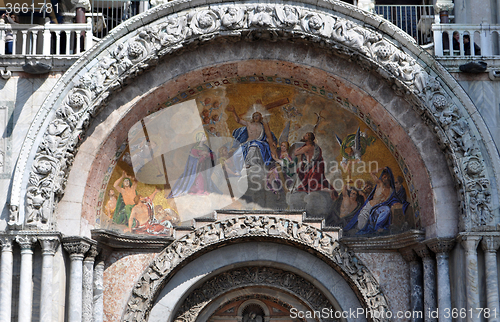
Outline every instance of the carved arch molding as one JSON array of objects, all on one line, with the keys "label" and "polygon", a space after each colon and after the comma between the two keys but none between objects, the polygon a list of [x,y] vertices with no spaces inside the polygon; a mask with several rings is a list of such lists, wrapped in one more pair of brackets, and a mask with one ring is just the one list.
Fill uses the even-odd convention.
[{"label": "carved arch molding", "polygon": [[[320,258],[339,273],[349,284],[367,312],[372,312],[368,315],[369,321],[386,321],[389,309],[387,300],[380,286],[366,266],[350,251],[343,245],[326,233],[308,225],[277,217],[276,216],[241,216],[219,221],[197,229],[175,241],[159,254],[145,271],[133,288],[124,313],[122,321],[147,321],[151,308],[160,292],[170,279],[185,265],[197,257],[209,251],[232,243],[243,242],[251,240],[269,241],[292,245],[306,250]],[[199,313],[211,299],[219,295],[221,287],[217,285],[195,289],[177,312],[174,322],[189,321]],[[286,288],[309,304],[311,308],[328,308],[332,306],[323,293],[309,294],[307,288],[296,287],[283,285],[280,283],[293,283],[288,280],[294,278],[294,283],[298,283],[298,275],[293,274],[285,278],[272,282],[268,279],[267,285]],[[250,277],[253,271],[249,271],[244,274],[249,276],[249,285],[259,285],[259,276]],[[221,276],[227,288],[236,287],[228,274]],[[283,273],[272,270],[262,274],[270,276]],[[242,284],[246,283],[243,279]]]},{"label": "carved arch molding", "polygon": [[451,173],[454,177],[460,195],[463,214],[460,225],[463,230],[491,224],[499,197],[494,193],[498,179],[500,159],[490,135],[478,111],[456,81],[429,55],[414,43],[409,36],[378,17],[346,4],[334,1],[314,1],[263,3],[210,3],[216,0],[210,0],[202,6],[186,9],[188,3],[173,1],[154,8],[129,20],[117,28],[92,50],[85,53],[64,75],[50,93],[32,123],[17,163],[11,192],[9,227],[13,229],[52,229],[54,207],[63,195],[67,176],[77,149],[91,121],[105,105],[111,94],[118,91],[136,76],[157,64],[158,60],[165,56],[204,42],[220,39],[245,40],[279,40],[304,41],[347,56],[364,67],[375,71],[392,85],[395,92],[403,96],[434,131],[448,160]]}]

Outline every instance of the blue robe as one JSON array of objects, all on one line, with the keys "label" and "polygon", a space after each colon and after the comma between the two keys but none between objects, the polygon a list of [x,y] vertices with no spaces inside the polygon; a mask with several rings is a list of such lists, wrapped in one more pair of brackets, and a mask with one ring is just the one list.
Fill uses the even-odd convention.
[{"label": "blue robe", "polygon": [[215,165],[214,157],[212,152],[207,145],[203,144],[202,148],[210,153],[210,159],[204,162],[208,164],[200,164],[199,158],[196,157],[192,154],[193,150],[197,149],[197,146],[193,147],[189,156],[183,173],[179,179],[175,183],[168,197],[168,199],[182,196],[189,193],[198,175],[202,175],[205,182],[204,192],[222,194],[222,193],[211,179],[212,172]]},{"label": "blue robe", "polygon": [[[376,205],[371,208],[369,218],[367,224],[355,234],[371,234],[376,232],[380,229],[384,229],[386,230],[390,227],[391,221],[391,207],[396,203],[401,203],[403,206],[403,213],[405,213],[409,203],[406,201],[399,198],[395,190],[394,179],[391,169],[387,166],[382,172],[379,179],[386,173],[389,174],[390,180],[390,185],[393,191],[387,200]],[[368,197],[363,205],[357,212],[351,220],[345,227],[344,230],[347,231],[351,229],[357,225],[359,214],[369,201],[372,200],[377,187],[377,184]]]},{"label": "blue robe", "polygon": [[[254,140],[248,141],[248,131],[246,127],[241,127],[234,130],[232,134],[235,139],[233,144],[233,148],[240,146],[243,152],[243,159],[246,160],[250,147],[255,146],[259,148],[264,164],[268,165],[274,161],[272,158],[270,148],[268,143],[266,134],[263,128],[263,135],[258,140]],[[273,141],[277,141],[275,135],[271,132],[272,137]]]}]

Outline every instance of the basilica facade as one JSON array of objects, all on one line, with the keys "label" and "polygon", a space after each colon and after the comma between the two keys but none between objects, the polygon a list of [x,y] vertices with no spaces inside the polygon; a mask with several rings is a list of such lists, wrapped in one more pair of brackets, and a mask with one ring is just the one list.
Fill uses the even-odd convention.
[{"label": "basilica facade", "polygon": [[[340,1],[255,1],[231,2],[190,0],[165,2],[125,21],[78,58],[66,71],[33,76],[6,67],[0,89],[3,138],[0,152],[1,188],[4,207],[0,221],[0,321],[420,321],[500,321],[497,251],[500,246],[499,182],[500,168],[495,48],[471,32],[472,40],[480,44],[483,57],[466,57],[464,44],[459,45],[457,56],[436,57],[454,46],[437,21],[433,33],[439,41],[434,53],[381,16]],[[470,62],[482,67],[485,60],[491,67],[474,73],[459,72],[458,65]],[[462,9],[455,12],[458,21]]]}]

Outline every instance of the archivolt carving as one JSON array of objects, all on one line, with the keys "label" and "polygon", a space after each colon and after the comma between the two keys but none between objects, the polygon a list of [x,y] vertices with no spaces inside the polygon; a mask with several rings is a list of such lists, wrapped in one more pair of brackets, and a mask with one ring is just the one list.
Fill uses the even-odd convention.
[{"label": "archivolt carving", "polygon": [[[171,273],[177,265],[198,251],[236,238],[261,237],[275,238],[281,242],[291,242],[308,246],[327,258],[339,272],[352,286],[356,291],[366,309],[380,312],[372,316],[384,317],[389,307],[380,287],[369,271],[351,251],[327,234],[303,223],[299,223],[280,218],[265,216],[244,216],[216,222],[198,229],[172,243],[157,257],[135,285],[127,305],[123,321],[146,321],[151,306],[156,295],[161,289]],[[198,304],[192,304],[195,310],[201,309],[205,302],[200,300]],[[192,311],[187,309],[186,316],[191,316]],[[309,295],[304,294],[304,299],[312,299]],[[379,319],[374,318],[373,321],[384,321],[383,317]],[[315,301],[310,300],[311,305]]]},{"label": "archivolt carving", "polygon": [[[474,224],[487,225],[492,217],[486,214],[491,207],[490,202],[490,181],[485,173],[470,173],[466,168],[472,158],[483,166],[483,157],[478,148],[477,140],[471,133],[474,125],[466,120],[467,113],[464,107],[455,105],[436,78],[430,76],[415,59],[393,44],[380,33],[344,18],[332,11],[280,4],[222,4],[212,7],[196,8],[174,13],[163,18],[160,22],[141,27],[135,36],[126,40],[116,42],[91,70],[84,74],[69,92],[65,101],[57,110],[45,131],[43,139],[39,145],[31,171],[26,196],[26,222],[38,228],[46,228],[55,204],[63,194],[67,174],[75,153],[75,147],[82,138],[90,120],[104,104],[109,95],[146,69],[156,64],[159,58],[193,42],[228,36],[249,39],[306,39],[350,56],[376,70],[394,84],[393,88],[407,98],[421,112],[422,116],[434,129],[449,157],[451,170],[463,192],[461,196],[466,219],[462,224],[463,228],[470,229]],[[18,201],[12,200],[10,226],[20,225],[18,215]],[[481,219],[476,214],[477,206],[482,209]],[[130,19],[130,24],[137,23],[140,18]],[[368,14],[351,7],[362,15]]]},{"label": "archivolt carving", "polygon": [[[196,289],[186,298],[177,312],[176,311],[174,322],[194,322],[202,310],[214,299],[234,289],[252,286],[264,286],[273,287],[285,290],[293,294],[309,305],[312,310],[319,311],[326,309],[330,312],[336,311],[323,293],[312,284],[300,276],[291,272],[284,271],[279,269],[266,267],[244,267],[225,272],[210,279]],[[322,321],[340,321],[340,319],[325,319]],[[332,317],[336,316],[331,312]]]}]

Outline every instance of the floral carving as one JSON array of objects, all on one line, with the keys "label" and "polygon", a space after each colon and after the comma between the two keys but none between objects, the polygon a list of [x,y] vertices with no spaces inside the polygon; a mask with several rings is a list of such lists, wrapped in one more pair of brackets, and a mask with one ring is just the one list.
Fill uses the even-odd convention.
[{"label": "floral carving", "polygon": [[[472,133],[471,123],[466,119],[466,111],[453,103],[449,94],[444,91],[438,79],[430,76],[414,58],[401,50],[387,39],[382,39],[382,34],[333,13],[289,4],[233,4],[221,4],[217,8],[190,9],[172,14],[159,21],[139,29],[137,35],[124,41],[119,41],[109,49],[109,55],[101,57],[96,65],[79,79],[49,122],[42,139],[38,146],[26,190],[26,213],[24,221],[37,222],[36,228],[48,229],[53,208],[62,195],[66,177],[78,145],[92,117],[97,114],[111,92],[121,88],[126,81],[157,62],[159,58],[180,48],[193,41],[194,37],[208,39],[230,35],[236,35],[246,39],[259,39],[265,36],[264,30],[268,30],[272,40],[280,39],[308,38],[313,42],[320,42],[349,55],[364,57],[363,61],[381,69],[381,74],[392,82],[396,91],[407,95],[408,99],[418,108],[426,122],[434,129],[442,147],[450,157],[451,171],[456,177],[457,185],[465,188],[461,196],[464,203],[465,221],[462,226],[470,228],[476,215],[466,206],[470,199],[471,186],[483,186],[485,196],[490,195],[488,174],[484,170],[480,178],[471,178],[464,166],[468,158],[473,157],[483,160],[483,156],[477,148],[478,142]],[[11,204],[10,227],[18,227],[22,222],[18,216],[19,200]],[[50,174],[37,161],[43,156],[52,158]],[[492,209],[490,198],[484,197],[484,208]],[[367,14],[358,10],[358,14]]]},{"label": "floral carving", "polygon": [[[216,222],[200,228],[173,242],[156,258],[134,287],[126,309],[125,320],[136,321],[146,320],[148,310],[155,296],[168,276],[181,262],[195,253],[208,247],[212,247],[219,243],[238,238],[247,238],[253,236],[264,236],[277,238],[281,241],[301,244],[311,248],[325,256],[335,264],[340,273],[344,276],[357,288],[361,295],[360,301],[364,301],[369,309],[385,312],[388,308],[387,303],[380,287],[369,271],[354,254],[326,233],[306,224],[295,222],[281,218],[254,215],[254,216],[235,217],[222,221]],[[203,298],[210,298],[213,294],[204,294],[197,303],[190,303],[181,315],[185,314],[180,321],[191,321],[188,317],[196,317],[199,308],[207,302]],[[220,279],[214,286],[203,288],[203,292],[215,292],[220,284],[226,289],[231,287],[232,279]],[[289,281],[295,277],[274,278],[278,283]],[[303,294],[303,298],[312,299],[312,294]],[[303,287],[301,292],[313,290]]]}]

